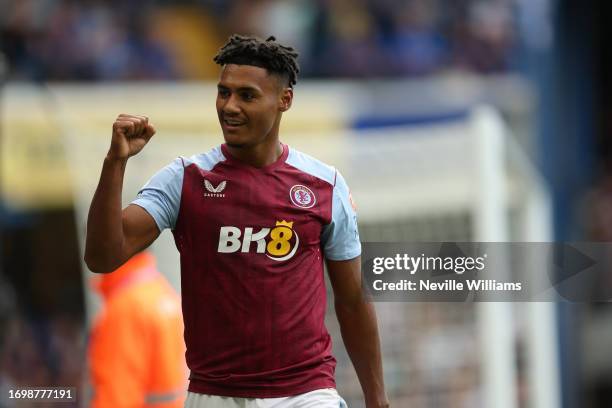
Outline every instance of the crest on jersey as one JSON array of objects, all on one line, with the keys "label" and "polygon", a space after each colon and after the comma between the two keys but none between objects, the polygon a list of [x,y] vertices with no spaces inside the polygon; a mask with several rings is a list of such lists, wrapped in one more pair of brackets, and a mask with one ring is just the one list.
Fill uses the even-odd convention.
[{"label": "crest on jersey", "polygon": [[301,185],[294,185],[290,190],[290,198],[293,204],[299,207],[304,208],[309,208],[313,207],[316,202],[316,198],[313,192],[308,187]]},{"label": "crest on jersey", "polygon": [[222,193],[226,187],[227,181],[222,181],[215,187],[209,180],[205,179],[204,180],[204,184],[205,188],[208,192],[209,193],[205,192],[204,195],[208,197],[223,197],[226,195]]}]

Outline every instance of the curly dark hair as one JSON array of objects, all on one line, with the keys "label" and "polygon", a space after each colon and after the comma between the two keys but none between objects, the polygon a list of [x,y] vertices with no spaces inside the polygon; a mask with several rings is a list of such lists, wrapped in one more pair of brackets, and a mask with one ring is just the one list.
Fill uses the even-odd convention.
[{"label": "curly dark hair", "polygon": [[227,43],[222,47],[214,58],[214,62],[220,65],[232,64],[249,65],[265,68],[269,73],[273,73],[279,75],[287,80],[288,86],[292,88],[296,84],[299,71],[299,67],[297,61],[298,54],[293,48],[277,43],[274,36],[268,37],[265,41],[257,37],[251,36],[245,36],[234,34],[229,39]]}]

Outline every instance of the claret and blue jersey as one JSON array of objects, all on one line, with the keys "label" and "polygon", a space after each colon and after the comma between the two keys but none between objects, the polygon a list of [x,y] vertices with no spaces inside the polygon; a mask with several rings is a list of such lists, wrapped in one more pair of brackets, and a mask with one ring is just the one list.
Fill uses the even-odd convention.
[{"label": "claret and blue jersey", "polygon": [[334,378],[335,360],[331,353],[331,339],[324,324],[326,293],[322,260],[347,260],[359,256],[361,250],[354,210],[351,206],[347,184],[335,169],[286,145],[277,161],[262,168],[255,168],[232,158],[224,144],[206,153],[175,160],[156,174],[142,189],[133,203],[143,207],[155,220],[160,230],[172,229],[181,260],[181,280],[187,363],[191,371],[190,391],[223,396],[264,398],[294,395],[317,389],[335,387]]}]

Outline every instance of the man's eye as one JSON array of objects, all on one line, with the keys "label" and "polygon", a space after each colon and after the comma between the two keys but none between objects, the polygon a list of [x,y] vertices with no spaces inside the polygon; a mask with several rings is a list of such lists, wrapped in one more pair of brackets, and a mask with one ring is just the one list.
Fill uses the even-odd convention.
[{"label": "man's eye", "polygon": [[219,96],[224,98],[229,96],[229,91],[225,90],[220,90],[222,89],[218,90],[218,92]]},{"label": "man's eye", "polygon": [[242,96],[243,99],[247,101],[250,101],[254,99],[254,95],[250,93],[243,93]]}]

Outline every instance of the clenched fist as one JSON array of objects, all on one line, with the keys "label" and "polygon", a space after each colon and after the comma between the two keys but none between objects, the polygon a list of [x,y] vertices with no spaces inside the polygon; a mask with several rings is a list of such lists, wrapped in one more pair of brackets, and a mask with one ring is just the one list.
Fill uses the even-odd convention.
[{"label": "clenched fist", "polygon": [[155,133],[155,128],[149,122],[148,118],[144,116],[131,115],[127,114],[120,114],[113,124],[113,129],[111,145],[108,154],[108,158],[125,160],[141,151]]}]

